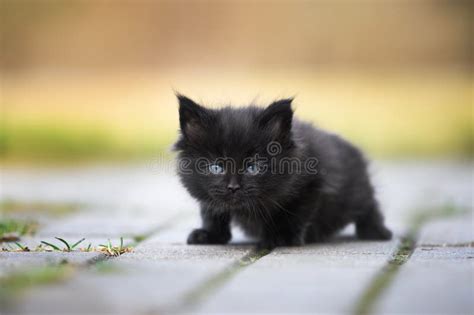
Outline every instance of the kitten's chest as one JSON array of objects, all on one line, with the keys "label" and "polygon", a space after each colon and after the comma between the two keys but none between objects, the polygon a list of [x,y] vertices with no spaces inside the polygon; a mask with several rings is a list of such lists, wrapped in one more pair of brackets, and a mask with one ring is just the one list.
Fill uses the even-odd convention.
[{"label": "kitten's chest", "polygon": [[242,229],[247,236],[254,237],[258,237],[262,235],[263,230],[264,222],[258,213],[243,213],[241,214],[234,214],[232,217],[232,223],[236,225]]}]

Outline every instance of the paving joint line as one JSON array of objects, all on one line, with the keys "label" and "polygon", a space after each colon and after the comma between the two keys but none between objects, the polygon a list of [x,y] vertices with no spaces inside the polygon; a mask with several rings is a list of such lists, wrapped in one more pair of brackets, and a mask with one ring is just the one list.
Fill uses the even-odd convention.
[{"label": "paving joint line", "polygon": [[150,312],[146,312],[146,314],[163,313],[182,313],[192,309],[228,282],[240,272],[244,270],[247,267],[257,262],[258,260],[271,253],[271,250],[258,250],[254,247],[251,251],[229,265],[219,272],[211,276],[185,293],[179,298],[177,303],[170,305],[164,307],[164,310],[153,310]]},{"label": "paving joint line", "polygon": [[[459,209],[449,204],[445,206],[433,209],[426,209],[417,212],[410,222],[411,224],[407,232],[400,238],[400,242],[395,251],[390,258],[372,280],[356,303],[353,313],[355,315],[365,315],[372,314],[376,303],[382,295],[390,286],[403,265],[408,261],[415,250],[417,246],[418,236],[419,232],[424,225],[431,220],[450,216],[461,215],[467,212],[467,209]],[[472,243],[453,244],[451,245],[472,247]],[[417,247],[423,247],[423,243]]]},{"label": "paving joint line", "polygon": [[416,247],[416,238],[409,236],[405,236],[400,239],[399,245],[388,261],[377,274],[366,289],[357,303],[353,314],[358,315],[364,315],[371,314],[376,302],[390,285],[398,273],[402,265],[404,265],[410,258]]}]

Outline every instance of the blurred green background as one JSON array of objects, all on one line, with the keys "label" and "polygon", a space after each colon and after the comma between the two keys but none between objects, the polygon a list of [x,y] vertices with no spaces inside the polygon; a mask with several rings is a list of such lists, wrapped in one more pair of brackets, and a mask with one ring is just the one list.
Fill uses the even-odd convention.
[{"label": "blurred green background", "polygon": [[1,0],[1,50],[0,64],[1,78],[0,160],[4,164],[67,163],[145,159],[158,154],[166,154],[177,135],[178,121],[175,90],[209,106],[258,104],[262,106],[279,97],[296,96],[295,105],[297,116],[339,133],[366,149],[370,156],[380,158],[471,158],[473,153],[472,70],[472,5],[470,1],[395,0],[391,1],[119,1],[27,1]]}]

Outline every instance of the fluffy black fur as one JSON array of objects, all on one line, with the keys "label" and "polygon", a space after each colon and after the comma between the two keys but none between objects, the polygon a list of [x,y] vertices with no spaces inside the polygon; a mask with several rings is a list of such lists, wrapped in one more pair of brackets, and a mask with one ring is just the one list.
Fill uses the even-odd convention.
[{"label": "fluffy black fur", "polygon": [[[323,241],[348,224],[355,221],[357,238],[368,240],[389,240],[392,234],[384,225],[367,171],[367,163],[359,150],[338,136],[316,128],[309,124],[293,118],[292,99],[285,99],[274,102],[265,109],[252,106],[241,108],[224,107],[220,109],[207,109],[186,97],[178,95],[181,133],[175,147],[180,165],[179,174],[182,182],[192,196],[198,200],[201,207],[202,227],[191,232],[187,240],[188,244],[226,244],[231,238],[230,222],[240,225],[247,234],[257,239],[261,248],[273,248],[277,246],[290,246]],[[224,170],[222,174],[213,174],[203,169],[202,162],[203,158],[211,163],[220,163]],[[259,174],[249,174],[244,171],[249,163],[257,164],[256,157],[266,160],[262,163],[258,162]],[[277,154],[269,152],[268,143],[277,144]],[[285,160],[300,162],[300,168],[291,167]],[[311,159],[313,167],[317,158],[316,172],[305,164]],[[236,167],[227,166],[227,159],[234,161]],[[271,169],[275,165],[285,165],[276,171]]]}]

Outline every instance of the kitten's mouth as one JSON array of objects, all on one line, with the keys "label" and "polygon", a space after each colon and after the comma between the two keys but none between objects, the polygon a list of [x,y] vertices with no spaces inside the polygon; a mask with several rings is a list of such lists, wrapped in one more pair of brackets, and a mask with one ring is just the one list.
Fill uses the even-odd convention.
[{"label": "kitten's mouth", "polygon": [[233,193],[235,194],[230,194],[225,196],[221,196],[220,200],[230,205],[238,205],[242,203],[243,202],[242,198],[243,197],[239,194]]},{"label": "kitten's mouth", "polygon": [[241,202],[241,198],[235,194],[231,194],[233,195],[229,195],[226,199],[227,202],[234,204]]},{"label": "kitten's mouth", "polygon": [[235,206],[239,207],[246,204],[246,200],[249,196],[243,191],[236,191],[238,192],[230,193],[222,193],[214,194],[210,193],[215,200],[227,205],[235,207]]}]

